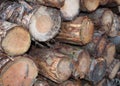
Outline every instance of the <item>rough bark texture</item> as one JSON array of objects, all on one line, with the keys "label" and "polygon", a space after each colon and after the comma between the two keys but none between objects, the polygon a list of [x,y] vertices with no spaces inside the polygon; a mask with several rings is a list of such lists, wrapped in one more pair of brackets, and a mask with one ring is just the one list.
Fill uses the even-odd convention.
[{"label": "rough bark texture", "polygon": [[107,33],[105,34],[111,37],[114,37],[118,35],[119,33],[120,25],[119,27],[120,22],[118,16],[111,11],[110,9],[104,8],[100,8],[98,9],[94,12],[88,15],[92,20],[94,22],[95,26],[99,31],[99,32],[103,33]]},{"label": "rough bark texture", "polygon": [[90,62],[90,57],[88,52],[82,49],[75,47],[63,44],[60,44],[55,46],[55,50],[56,50],[64,54],[69,56],[73,61],[73,70],[72,68],[73,72],[72,75],[76,78],[80,78],[78,77],[82,78],[86,78],[85,77],[87,74],[89,70],[90,64],[91,60]]},{"label": "rough bark texture", "polygon": [[[58,32],[60,28],[61,22],[60,12],[56,9],[48,7],[42,6],[35,6],[37,7],[33,6],[33,7],[25,2],[24,1],[20,1],[18,2],[20,3],[7,1],[3,3],[0,6],[0,18],[4,20],[9,20],[7,21],[13,22],[18,24],[23,25],[28,28],[29,28],[29,30],[34,39],[38,41],[47,41],[54,37]],[[46,25],[47,23],[47,27]]]},{"label": "rough bark texture", "polygon": [[94,26],[92,22],[87,16],[82,16],[84,17],[77,17],[74,21],[70,22],[66,22],[62,23],[62,25],[61,30],[59,34],[56,38],[57,39],[62,42],[71,43],[73,44],[84,45],[90,42],[92,39],[93,34],[94,30]]},{"label": "rough bark texture", "polygon": [[63,83],[58,86],[82,86],[81,82],[79,80],[77,81],[73,80],[70,80],[66,81]]},{"label": "rough bark texture", "polygon": [[85,49],[87,49],[91,56],[95,57],[99,57],[104,55],[103,54],[105,50],[107,44],[107,40],[105,36],[99,33],[94,33],[94,35],[92,41],[85,46]]},{"label": "rough bark texture", "polygon": [[1,51],[0,56],[0,70],[1,76],[0,74],[1,82],[1,86],[32,86],[38,73],[38,72],[37,68],[35,64],[32,60],[25,56],[20,56],[16,57],[12,60],[10,60],[8,56],[7,57],[5,53],[4,55]]},{"label": "rough bark texture", "polygon": [[60,8],[61,7],[64,5],[64,1],[66,0],[26,0],[26,1],[34,3],[38,3],[36,4],[40,3],[39,4],[48,6]]},{"label": "rough bark texture", "polygon": [[27,50],[28,51],[29,48],[31,43],[31,38],[29,32],[23,27],[19,25],[14,24],[9,22],[0,20],[0,34],[1,50],[2,50],[9,55],[11,55],[11,56],[24,54]]},{"label": "rough bark texture", "polygon": [[41,49],[37,49],[33,48],[35,49],[30,50],[29,54],[33,57],[35,58],[32,58],[36,64],[37,64],[39,69],[39,73],[52,80],[58,83],[61,83],[66,80],[71,76],[72,71],[72,67],[71,60],[65,55],[57,52],[50,49],[43,49],[39,50]]}]

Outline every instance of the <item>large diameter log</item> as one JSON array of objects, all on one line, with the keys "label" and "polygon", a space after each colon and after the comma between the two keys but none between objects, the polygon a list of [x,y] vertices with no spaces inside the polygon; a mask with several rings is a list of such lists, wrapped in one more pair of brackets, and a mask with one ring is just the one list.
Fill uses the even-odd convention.
[{"label": "large diameter log", "polygon": [[81,78],[82,79],[83,77],[84,79],[87,74],[89,70],[90,64],[91,63],[90,56],[88,52],[82,49],[75,47],[63,44],[60,44],[58,45],[53,46],[55,47],[55,51],[56,49],[57,51],[69,56],[71,58],[73,62],[73,70],[72,74],[74,78]]},{"label": "large diameter log", "polygon": [[54,7],[60,8],[61,7],[64,5],[64,1],[66,0],[35,0],[37,1],[33,0],[26,0],[26,1],[34,3],[35,3],[39,4],[37,3],[44,5]]},{"label": "large diameter log", "polygon": [[[79,1],[81,0],[65,0],[64,4],[60,9],[62,16],[64,19],[65,20],[72,20],[79,14],[80,6]],[[73,6],[73,4],[74,4],[74,5]]]},{"label": "large diameter log", "polygon": [[2,86],[32,86],[38,73],[37,67],[36,66],[34,62],[30,59],[25,56],[21,56],[15,57],[13,61],[11,60],[5,55],[1,53],[0,56],[1,61],[0,62],[1,63],[0,66],[0,73],[1,73],[0,77],[2,82]]},{"label": "large diameter log", "polygon": [[90,54],[91,55],[95,57],[99,57],[102,56],[105,50],[105,48],[107,44],[107,39],[103,36],[101,35],[103,34],[98,33],[94,33],[94,35],[92,41],[85,46],[85,50],[86,48]]},{"label": "large diameter log", "polygon": [[38,41],[47,41],[51,39],[58,33],[60,28],[61,22],[60,12],[56,9],[48,7],[43,6],[35,7],[31,7],[30,5],[23,1],[19,2],[21,3],[11,2],[5,2],[1,4],[0,9],[0,18],[4,20],[9,20],[9,21],[17,23],[23,25],[28,28],[29,28],[29,30],[33,38],[34,39]]},{"label": "large diameter log", "polygon": [[118,70],[119,72],[120,66],[120,61],[116,59],[114,59],[110,65],[108,71],[107,69],[108,78],[112,80],[113,79],[114,79],[117,74]]},{"label": "large diameter log", "polygon": [[92,40],[94,29],[94,25],[90,19],[86,16],[82,16],[84,17],[77,17],[74,21],[70,22],[63,22],[62,25],[61,30],[57,37],[55,38],[62,42],[71,43],[73,44],[84,45],[88,43]]},{"label": "large diameter log", "polygon": [[86,77],[87,80],[91,81],[95,84],[99,82],[101,80],[102,80],[106,73],[107,64],[106,63],[105,59],[104,59],[100,57],[97,59],[92,59],[90,69]]},{"label": "large diameter log", "polygon": [[29,48],[31,43],[31,37],[29,32],[23,27],[19,25],[14,24],[9,22],[0,20],[0,34],[1,50],[2,50],[9,55],[11,55],[11,56],[24,54]]},{"label": "large diameter log", "polygon": [[68,57],[63,54],[56,52],[50,49],[40,49],[42,50],[36,49],[35,48],[31,50],[29,54],[33,57],[35,58],[32,58],[37,65],[38,65],[39,71],[40,74],[43,75],[48,78],[56,82],[57,83],[61,83],[66,80],[71,76],[72,70],[72,66],[71,61]]},{"label": "large diameter log", "polygon": [[80,0],[80,4],[82,12],[83,11],[92,11],[96,10],[99,5],[100,1],[101,0]]}]

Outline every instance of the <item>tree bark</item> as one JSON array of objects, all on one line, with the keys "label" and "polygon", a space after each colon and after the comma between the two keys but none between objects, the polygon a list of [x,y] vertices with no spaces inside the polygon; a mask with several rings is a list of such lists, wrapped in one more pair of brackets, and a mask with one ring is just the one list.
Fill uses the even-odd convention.
[{"label": "tree bark", "polygon": [[95,32],[93,38],[91,42],[84,46],[84,48],[88,50],[88,51],[92,57],[98,57],[103,56],[103,54],[105,50],[107,44],[107,40],[106,37],[99,33]]},{"label": "tree bark", "polygon": [[1,80],[1,84],[3,84],[0,86],[32,86],[38,73],[37,67],[36,66],[34,62],[26,56],[18,56],[13,58],[15,59],[11,60],[10,60],[8,56],[5,55],[7,54],[0,53],[0,69],[1,77],[0,75]]},{"label": "tree bark", "polygon": [[89,70],[91,60],[90,59],[89,53],[86,51],[82,49],[75,47],[63,44],[58,44],[54,46],[55,50],[59,52],[69,56],[73,61],[73,72],[72,73],[73,77],[78,78],[80,77],[82,79],[83,77],[84,79]]},{"label": "tree bark", "polygon": [[117,36],[119,33],[120,25],[119,27],[120,22],[118,16],[115,14],[109,9],[105,8],[100,8],[98,9],[94,12],[88,15],[94,23],[96,28],[101,32],[104,33],[106,33],[108,36],[113,37]]},{"label": "tree bark", "polygon": [[110,65],[108,71],[107,70],[108,76],[108,78],[112,80],[113,79],[114,79],[117,74],[118,70],[119,72],[120,66],[120,61],[116,59],[114,59]]},{"label": "tree bark", "polygon": [[25,54],[23,53],[27,52],[31,44],[31,38],[29,32],[25,29],[27,28],[21,27],[23,26],[18,25],[5,21],[0,20],[0,34],[1,50],[2,50],[9,55],[13,56],[18,55]]},{"label": "tree bark", "polygon": [[41,42],[42,41],[47,41],[51,39],[58,33],[60,28],[61,22],[60,12],[56,9],[48,7],[42,6],[33,7],[26,3],[27,2],[22,1],[18,2],[20,3],[7,1],[3,3],[2,3],[0,7],[0,18],[4,20],[9,20],[7,21],[13,22],[18,24],[23,25],[28,28],[29,28],[29,30],[31,34],[34,39]]},{"label": "tree bark", "polygon": [[65,55],[57,52],[50,49],[40,49],[42,50],[34,48],[32,49],[31,49],[29,53],[33,58],[32,58],[37,65],[39,70],[39,72],[42,76],[43,75],[48,78],[57,83],[61,83],[66,80],[71,76],[72,70],[72,64],[70,59]]},{"label": "tree bark", "polygon": [[[64,44],[60,45],[56,45],[55,47],[55,51],[56,50],[66,55],[67,55],[72,58],[73,62],[73,73],[72,75],[76,78],[80,77],[81,79],[85,79],[91,81],[93,81],[95,83],[99,81],[105,76],[106,64],[105,60],[102,58],[101,57],[97,59],[94,59],[90,58],[89,53],[86,51],[79,48],[74,47],[66,45],[62,45]],[[101,74],[98,73],[100,72]]]},{"label": "tree bark", "polygon": [[93,34],[94,30],[94,26],[92,22],[88,17],[84,16],[85,17],[77,17],[74,21],[70,22],[66,22],[62,23],[61,31],[60,32],[56,38],[58,40],[62,42],[70,43],[80,45],[84,45],[90,42],[92,39]]},{"label": "tree bark", "polygon": [[36,4],[40,3],[38,4],[43,5],[54,7],[60,8],[61,7],[64,5],[65,0],[26,0],[26,1],[34,3],[38,3]]},{"label": "tree bark", "polygon": [[76,81],[78,80],[74,81],[76,80],[70,80],[66,81],[58,86],[82,86],[81,82],[79,81],[81,80]]}]

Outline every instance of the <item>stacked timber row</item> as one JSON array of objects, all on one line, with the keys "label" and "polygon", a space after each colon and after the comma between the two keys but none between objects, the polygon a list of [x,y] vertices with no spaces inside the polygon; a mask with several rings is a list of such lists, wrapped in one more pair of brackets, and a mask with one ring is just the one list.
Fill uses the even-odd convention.
[{"label": "stacked timber row", "polygon": [[0,0],[0,86],[120,86],[120,16],[119,6],[120,4],[120,0],[4,0]]},{"label": "stacked timber row", "polygon": [[20,3],[7,1],[5,2],[3,2],[0,6],[0,18],[3,20],[7,20],[11,22],[17,23],[17,24],[25,26],[27,28],[29,28],[29,30],[34,39],[41,42],[47,41],[53,38],[58,32],[60,28],[61,22],[61,18],[60,13],[57,9],[49,8],[51,7],[39,6],[33,7],[25,2],[23,1],[18,2]]}]

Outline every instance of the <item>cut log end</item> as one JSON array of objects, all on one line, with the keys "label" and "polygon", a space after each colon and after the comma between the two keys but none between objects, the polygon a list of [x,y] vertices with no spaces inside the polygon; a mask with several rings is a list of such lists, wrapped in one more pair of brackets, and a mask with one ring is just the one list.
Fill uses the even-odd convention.
[{"label": "cut log end", "polygon": [[[73,18],[74,18],[78,15],[80,7],[79,2],[79,0],[65,0],[64,4],[60,9],[62,15],[65,21],[66,20],[73,20]],[[74,4],[74,5],[73,6],[73,4]]]},{"label": "cut log end", "polygon": [[38,72],[37,69],[37,68],[32,60],[25,57],[18,56],[20,57],[16,57],[14,60],[14,62],[11,62],[6,65],[3,69],[1,73],[2,81],[3,86],[32,86],[32,85],[34,82]]},{"label": "cut log end", "polygon": [[59,76],[59,80],[60,79],[63,81],[67,80],[71,75],[72,71],[71,73],[72,70],[70,66],[71,66],[71,64],[69,60],[67,58],[65,61],[65,59],[61,61],[58,65],[57,71]]},{"label": "cut log end", "polygon": [[87,10],[88,11],[92,11],[96,10],[99,5],[100,1],[101,0],[85,0],[81,1],[82,3],[81,4],[83,5],[83,9],[82,7],[81,10],[86,11]]},{"label": "cut log end", "polygon": [[18,26],[15,27],[8,31],[7,35],[6,35],[4,39],[3,37],[2,43],[3,44],[1,44],[4,51],[9,55],[13,56],[14,55],[18,55],[23,54],[29,49],[31,42],[31,38],[29,32],[22,27]]},{"label": "cut log end", "polygon": [[30,21],[30,25],[29,26],[30,32],[34,39],[38,41],[47,41],[54,37],[58,32],[60,28],[61,23],[61,19],[60,14],[58,10],[47,7],[42,6],[38,8],[38,9],[32,17]]},{"label": "cut log end", "polygon": [[106,67],[106,62],[103,58],[99,58],[97,59],[92,61],[91,67],[90,68],[90,72],[89,79],[95,83],[99,82],[101,80],[103,80],[101,79],[105,76],[106,70],[107,65]]}]

